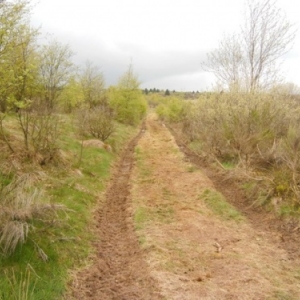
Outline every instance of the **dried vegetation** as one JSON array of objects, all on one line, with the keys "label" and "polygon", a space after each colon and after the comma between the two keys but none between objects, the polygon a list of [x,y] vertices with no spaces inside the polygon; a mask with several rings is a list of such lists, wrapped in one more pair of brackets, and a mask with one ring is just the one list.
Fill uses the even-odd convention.
[{"label": "dried vegetation", "polygon": [[[300,124],[299,113],[300,108],[298,100],[278,94],[207,93],[201,95],[197,101],[186,101],[183,105],[183,109],[179,111],[177,126],[181,127],[187,142],[193,150],[208,161],[213,162],[227,172],[228,176],[236,178],[243,182],[246,191],[256,204],[273,206],[281,214],[294,214],[299,212],[300,202],[300,134],[298,129]],[[168,118],[168,109],[166,108],[162,116],[164,120],[171,121],[174,117]],[[169,111],[172,117],[173,112],[171,103]]]}]

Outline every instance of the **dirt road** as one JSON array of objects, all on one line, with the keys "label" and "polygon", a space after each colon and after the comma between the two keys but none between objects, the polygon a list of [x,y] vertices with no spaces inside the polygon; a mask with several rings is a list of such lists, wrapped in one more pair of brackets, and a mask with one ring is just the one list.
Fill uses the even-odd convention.
[{"label": "dirt road", "polygon": [[82,270],[77,276],[73,283],[73,288],[72,299],[93,299],[97,300],[114,299],[162,299],[158,290],[158,285],[149,273],[144,254],[141,250],[135,233],[130,210],[129,212],[130,204],[129,184],[130,176],[134,161],[134,149],[143,132],[143,129],[136,138],[132,140],[124,152],[121,158],[106,194],[106,200],[105,205],[98,210],[96,214],[96,232],[99,238],[98,242],[95,244],[96,250],[96,255],[93,259],[92,265],[87,269]]},{"label": "dirt road", "polygon": [[152,115],[147,118],[145,128],[137,138],[130,143],[121,160],[106,194],[105,207],[97,212],[96,218],[99,241],[95,244],[96,252],[92,266],[79,272],[73,285],[73,299],[234,299],[300,299],[300,277],[299,256],[291,257],[285,247],[281,246],[281,236],[253,225],[246,215],[241,214],[232,207],[224,205],[224,198],[216,191],[214,183],[196,167],[188,161],[178,147],[169,130]]}]

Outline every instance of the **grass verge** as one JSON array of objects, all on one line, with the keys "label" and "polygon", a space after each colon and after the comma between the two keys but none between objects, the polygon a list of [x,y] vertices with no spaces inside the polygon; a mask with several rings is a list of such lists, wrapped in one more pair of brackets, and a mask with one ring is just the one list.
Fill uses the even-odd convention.
[{"label": "grass verge", "polygon": [[[96,206],[101,205],[101,201],[106,182],[110,175],[111,164],[119,157],[116,152],[120,151],[127,141],[136,133],[136,129],[127,126],[119,125],[114,137],[109,141],[114,145],[115,152],[109,152],[103,149],[91,148],[81,149],[81,142],[76,135],[71,118],[67,116],[62,116],[64,124],[60,134],[60,147],[65,159],[60,165],[33,166],[47,175],[37,181],[38,188],[42,190],[45,198],[52,204],[65,205],[66,211],[57,211],[55,218],[47,220],[46,226],[37,219],[33,220],[30,224],[32,231],[25,244],[17,246],[15,252],[9,256],[5,255],[0,255],[0,300],[13,299],[23,300],[30,299],[41,300],[62,299],[66,289],[67,283],[70,279],[70,271],[86,264],[89,254],[93,251],[92,242],[95,238],[92,228],[92,213]],[[0,175],[0,186],[6,186],[16,174]],[[22,167],[22,173],[34,167],[25,163]]]}]

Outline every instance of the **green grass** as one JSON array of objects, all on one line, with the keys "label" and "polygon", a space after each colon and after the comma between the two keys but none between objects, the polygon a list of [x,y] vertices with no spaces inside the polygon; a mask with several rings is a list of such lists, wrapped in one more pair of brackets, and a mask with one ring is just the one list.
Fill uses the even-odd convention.
[{"label": "green grass", "polygon": [[[0,255],[0,300],[12,299],[25,300],[29,299],[42,300],[62,299],[67,283],[70,279],[70,270],[76,269],[86,262],[89,254],[93,251],[92,242],[96,238],[91,230],[92,212],[105,188],[105,184],[110,175],[110,171],[113,161],[117,159],[117,154],[103,149],[89,148],[84,148],[79,162],[81,144],[75,132],[71,117],[62,115],[64,125],[61,130],[59,146],[64,152],[67,158],[64,164],[58,165],[50,165],[43,167],[43,171],[47,174],[47,178],[37,184],[44,190],[45,198],[56,204],[62,204],[67,208],[67,212],[59,211],[53,221],[49,219],[46,226],[38,220],[31,221],[34,228],[25,245],[17,246],[15,253],[9,256]],[[119,152],[127,141],[136,133],[136,129],[128,126],[118,125],[118,129],[110,141]],[[6,176],[0,174],[0,185],[7,185],[11,179],[10,175]],[[48,257],[46,263],[40,256],[39,249],[43,250]],[[80,170],[79,174],[74,173],[75,169]]]},{"label": "green grass", "polygon": [[147,178],[152,176],[152,172],[150,168],[143,163],[146,161],[147,157],[145,153],[141,151],[141,149],[137,146],[135,149],[135,156],[137,164],[141,177],[143,180],[147,179]]},{"label": "green grass", "polygon": [[135,211],[134,218],[134,222],[136,230],[140,230],[143,229],[149,217],[148,210],[148,208],[144,207],[137,207],[139,208]]},{"label": "green grass", "polygon": [[223,219],[226,220],[233,220],[238,222],[242,220],[243,220],[243,216],[231,205],[228,203],[222,194],[214,190],[207,189],[200,195],[200,199],[204,200],[204,201],[209,209],[210,208],[215,214],[219,216]]}]

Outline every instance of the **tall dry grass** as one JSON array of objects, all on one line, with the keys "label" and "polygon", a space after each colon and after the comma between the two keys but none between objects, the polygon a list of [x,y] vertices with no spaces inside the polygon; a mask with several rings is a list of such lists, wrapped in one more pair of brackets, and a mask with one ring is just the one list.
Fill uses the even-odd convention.
[{"label": "tall dry grass", "polygon": [[[26,173],[16,177],[10,184],[2,188],[0,195],[1,200],[0,205],[0,243],[2,252],[6,255],[10,255],[16,250],[17,246],[26,243],[30,237],[32,232],[36,231],[35,222],[36,221],[45,225],[52,222],[53,218],[57,218],[57,211],[67,209],[62,205],[52,204],[44,200],[44,195],[42,191],[34,187],[44,174],[40,172]],[[43,260],[47,260],[47,254],[38,245],[33,239],[31,239],[35,245],[40,256]]]}]

